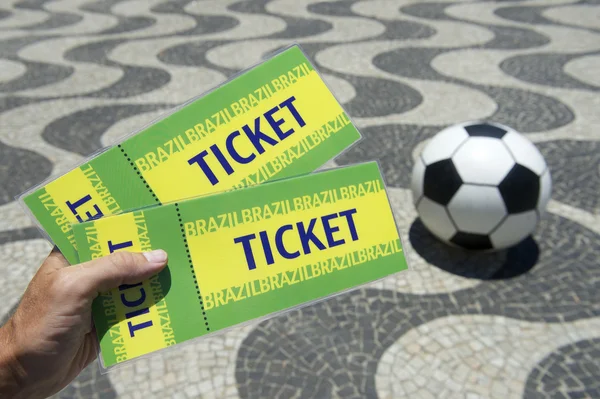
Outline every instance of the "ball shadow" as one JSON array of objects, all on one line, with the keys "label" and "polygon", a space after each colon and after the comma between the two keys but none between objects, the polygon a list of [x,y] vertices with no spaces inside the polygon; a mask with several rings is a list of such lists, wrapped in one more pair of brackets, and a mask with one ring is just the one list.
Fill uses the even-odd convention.
[{"label": "ball shadow", "polygon": [[409,240],[417,253],[430,264],[447,272],[463,277],[484,280],[510,279],[525,274],[535,266],[539,257],[539,247],[535,240],[530,236],[511,248],[494,252],[482,252],[470,251],[448,245],[439,240],[428,231],[418,217],[409,228]]}]

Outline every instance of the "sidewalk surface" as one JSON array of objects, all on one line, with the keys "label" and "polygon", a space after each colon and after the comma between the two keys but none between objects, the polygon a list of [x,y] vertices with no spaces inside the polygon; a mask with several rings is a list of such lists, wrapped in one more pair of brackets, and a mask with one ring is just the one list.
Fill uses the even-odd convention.
[{"label": "sidewalk surface", "polygon": [[[13,198],[52,173],[64,173],[88,155],[262,59],[267,54],[293,42],[299,42],[366,138],[328,166],[378,159],[383,168],[413,270],[368,287],[280,317],[191,343],[101,376],[94,362],[58,398],[477,398],[600,398],[600,9],[600,1],[547,0],[474,2],[387,0],[365,1],[262,0],[238,1],[96,0],[5,0],[0,3],[0,311],[0,319],[8,316],[50,247]],[[466,255],[439,244],[424,229],[413,208],[409,187],[412,163],[430,137],[449,124],[475,119],[488,119],[504,123],[527,135],[544,154],[553,176],[553,199],[534,236],[512,250],[490,255]]]}]

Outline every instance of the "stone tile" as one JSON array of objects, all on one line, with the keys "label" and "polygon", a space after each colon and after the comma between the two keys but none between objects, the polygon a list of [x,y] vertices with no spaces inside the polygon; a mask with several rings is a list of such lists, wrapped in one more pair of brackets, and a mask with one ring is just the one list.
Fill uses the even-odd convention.
[{"label": "stone tile", "polygon": [[[0,10],[0,183],[0,266],[5,272],[0,282],[0,317],[6,319],[49,248],[16,205],[13,196],[54,172],[65,172],[75,162],[144,122],[258,60],[261,56],[293,41],[300,43],[360,128],[365,139],[327,165],[344,165],[375,159],[380,162],[412,271],[389,277],[366,288],[275,319],[205,339],[101,376],[88,367],[59,397],[120,397],[124,398],[181,397],[364,397],[439,397],[521,397],[526,393],[557,396],[597,396],[596,339],[586,328],[600,316],[597,279],[600,204],[598,197],[598,78],[593,73],[600,44],[593,21],[597,6],[585,1],[566,6],[541,2],[524,4],[393,1],[360,2],[231,0],[192,2],[47,2],[28,1]],[[467,254],[449,249],[432,238],[416,219],[409,187],[414,160],[431,137],[449,123],[481,117],[505,123],[531,136],[552,171],[554,200],[531,240],[510,250],[493,254]],[[287,334],[300,326],[303,334]],[[345,369],[345,379],[334,373]]]}]

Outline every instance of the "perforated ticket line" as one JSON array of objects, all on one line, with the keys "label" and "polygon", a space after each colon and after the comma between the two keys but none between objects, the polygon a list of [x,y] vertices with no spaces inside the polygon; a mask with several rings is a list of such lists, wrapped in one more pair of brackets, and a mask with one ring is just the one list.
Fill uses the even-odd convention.
[{"label": "perforated ticket line", "polygon": [[125,150],[120,143],[119,145],[118,143],[118,147],[129,163],[138,176],[149,191],[152,196],[156,202],[160,206],[161,202],[148,183],[138,168],[134,163]]},{"label": "perforated ticket line", "polygon": [[206,326],[206,330],[210,331],[209,323],[207,318],[206,311],[202,297],[197,278],[196,273],[190,251],[182,218],[178,203],[174,203],[177,214],[179,225],[181,231],[183,242],[185,246],[186,253],[192,276],[199,301],[201,307],[203,319]]}]

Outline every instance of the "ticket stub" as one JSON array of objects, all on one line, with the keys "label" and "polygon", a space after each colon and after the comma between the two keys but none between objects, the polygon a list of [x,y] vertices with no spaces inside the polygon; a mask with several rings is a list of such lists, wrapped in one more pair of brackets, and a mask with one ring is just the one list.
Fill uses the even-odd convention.
[{"label": "ticket stub", "polygon": [[100,343],[102,364],[107,367],[251,320],[266,317],[308,302],[318,300],[406,269],[407,264],[380,170],[375,161],[276,181],[248,188],[162,205],[73,225],[81,262],[119,251],[144,251],[163,248],[169,255],[168,268],[143,283],[123,286],[100,295],[94,303],[93,316]]},{"label": "ticket stub", "polygon": [[144,207],[259,184],[275,178],[283,178],[312,172],[358,140],[361,136],[328,88],[298,46],[292,46],[200,98],[185,105],[170,115],[81,165],[77,168],[24,196],[24,203],[50,238],[72,264],[78,260],[71,224]]}]

